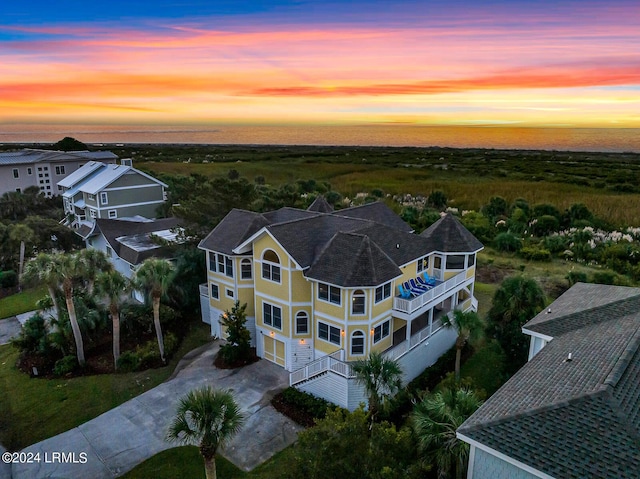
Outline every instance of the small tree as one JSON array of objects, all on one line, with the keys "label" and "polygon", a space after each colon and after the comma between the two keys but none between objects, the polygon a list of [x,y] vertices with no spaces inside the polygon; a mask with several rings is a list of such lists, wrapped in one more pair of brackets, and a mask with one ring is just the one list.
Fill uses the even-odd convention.
[{"label": "small tree", "polygon": [[198,441],[200,453],[204,459],[205,471],[207,479],[213,479],[217,478],[215,460],[215,456],[219,448],[224,446],[232,437],[238,433],[244,422],[244,417],[230,391],[217,391],[209,386],[205,386],[188,393],[180,399],[176,415],[166,436],[169,441],[181,443],[187,445]]},{"label": "small tree", "polygon": [[388,399],[394,395],[401,387],[402,371],[400,366],[397,361],[388,359],[378,352],[371,352],[367,359],[358,361],[352,365],[352,369],[358,383],[364,387],[368,397],[369,414],[371,418],[372,423]]},{"label": "small tree", "polygon": [[488,333],[496,338],[504,351],[507,359],[506,363],[510,373],[517,371],[527,361],[528,347],[528,337],[521,330],[522,326],[545,307],[545,297],[543,291],[535,280],[519,276],[514,276],[505,279],[494,295],[491,308],[487,315],[487,325]]},{"label": "small tree", "polygon": [[109,299],[109,311],[112,321],[114,369],[117,369],[118,364],[118,360],[120,356],[120,305],[122,295],[126,293],[128,289],[128,280],[122,274],[115,270],[102,272],[96,279],[96,283],[98,292]]},{"label": "small tree", "polygon": [[250,359],[251,353],[250,345],[251,335],[250,331],[246,328],[246,310],[247,304],[240,305],[239,301],[236,301],[231,311],[226,311],[221,316],[221,325],[226,328],[227,336],[226,343],[220,347],[220,354],[222,359],[227,363],[231,364],[241,362],[246,362]]},{"label": "small tree", "polygon": [[427,396],[415,407],[412,417],[412,424],[418,441],[418,445],[427,460],[435,462],[438,469],[438,478],[443,479],[451,476],[451,472],[455,471],[456,478],[462,478],[466,469],[469,452],[469,445],[456,437],[456,429],[483,403],[473,391],[463,388],[455,390],[446,389]]},{"label": "small tree", "polygon": [[447,314],[443,318],[443,326],[456,329],[458,336],[455,344],[456,348],[455,371],[456,382],[460,379],[460,370],[462,350],[469,339],[474,340],[480,337],[484,328],[482,321],[476,312],[472,311],[465,312],[458,310],[454,310],[453,321]]}]

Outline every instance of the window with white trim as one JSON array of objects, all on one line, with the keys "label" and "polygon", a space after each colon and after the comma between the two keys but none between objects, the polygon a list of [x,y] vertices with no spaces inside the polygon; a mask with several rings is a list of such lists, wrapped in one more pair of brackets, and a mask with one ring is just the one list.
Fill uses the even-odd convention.
[{"label": "window with white trim", "polygon": [[391,321],[387,320],[374,328],[373,343],[375,344],[382,340],[390,335],[390,322]]},{"label": "window with white trim", "polygon": [[282,329],[282,312],[281,308],[270,304],[263,301],[263,323],[277,329]]},{"label": "window with white trim", "polygon": [[430,257],[426,256],[417,260],[417,273],[419,273],[428,269],[429,263],[429,258]]},{"label": "window with white trim", "polygon": [[306,311],[299,311],[296,315],[296,334],[300,335],[309,333],[309,317]]},{"label": "window with white trim", "polygon": [[475,254],[470,254],[468,257],[468,262],[467,264],[469,268],[475,264]]},{"label": "window with white trim", "polygon": [[465,268],[466,259],[465,255],[448,255],[446,258],[446,270],[461,270]]},{"label": "window with white trim", "polygon": [[340,336],[341,330],[338,328],[322,322],[318,322],[318,337],[323,340],[337,345],[341,345]]},{"label": "window with white trim", "polygon": [[365,336],[363,332],[358,330],[353,332],[351,336],[351,355],[364,355],[364,346]]},{"label": "window with white trim", "polygon": [[96,211],[92,209],[89,210],[90,216],[92,218],[96,218]]},{"label": "window with white trim", "polygon": [[108,196],[107,192],[101,192],[100,195],[100,201],[102,205],[107,205],[108,203]]},{"label": "window with white trim", "polygon": [[341,304],[341,292],[340,288],[323,283],[318,283],[318,299],[339,305]]},{"label": "window with white trim", "polygon": [[391,283],[387,283],[385,284],[380,286],[375,289],[375,303],[378,303],[390,297],[391,295]]},{"label": "window with white trim", "polygon": [[28,167],[27,170],[27,175],[31,176],[33,173],[33,169],[30,167]]},{"label": "window with white trim", "polygon": [[365,294],[363,290],[355,290],[352,296],[352,315],[364,315],[366,308],[365,309],[366,298]]},{"label": "window with white trim", "polygon": [[231,289],[225,288],[226,292],[226,296],[230,298],[234,298],[234,291]]},{"label": "window with white trim", "polygon": [[13,177],[14,179],[18,179],[19,177],[19,170],[18,168],[14,168],[12,171],[13,173]]},{"label": "window with white trim", "polygon": [[108,213],[108,218],[112,219],[117,218],[117,211],[115,210],[109,210]]},{"label": "window with white trim", "polygon": [[278,255],[272,250],[266,250],[262,257],[262,278],[278,283],[282,282],[281,281],[281,274],[280,263]]},{"label": "window with white trim", "polygon": [[87,198],[90,201],[94,201],[95,199],[95,195],[91,194],[89,194],[88,193]]},{"label": "window with white trim", "polygon": [[241,260],[241,279],[252,279],[252,260],[248,258],[246,258]]},{"label": "window with white trim", "polygon": [[211,298],[214,299],[219,299],[219,286],[216,284],[211,283]]},{"label": "window with white trim", "polygon": [[55,174],[58,175],[64,175],[65,173],[65,166],[63,165],[58,165],[60,166],[55,166]]},{"label": "window with white trim", "polygon": [[209,252],[209,270],[212,272],[218,272],[224,274],[229,277],[233,278],[233,262],[231,257],[218,253]]}]

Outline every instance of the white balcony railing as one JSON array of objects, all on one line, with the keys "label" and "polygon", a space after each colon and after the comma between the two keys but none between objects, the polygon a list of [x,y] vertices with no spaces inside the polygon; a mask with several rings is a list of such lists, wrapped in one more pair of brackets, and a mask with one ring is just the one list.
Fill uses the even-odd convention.
[{"label": "white balcony railing", "polygon": [[443,295],[449,291],[467,280],[466,271],[463,271],[440,284],[434,287],[422,294],[414,298],[406,299],[398,297],[394,297],[394,303],[393,308],[398,311],[409,314],[418,310],[438,297]]}]

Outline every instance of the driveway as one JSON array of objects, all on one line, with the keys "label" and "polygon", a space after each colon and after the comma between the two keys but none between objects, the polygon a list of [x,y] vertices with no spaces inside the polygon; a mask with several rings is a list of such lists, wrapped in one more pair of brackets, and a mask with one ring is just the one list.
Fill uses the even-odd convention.
[{"label": "driveway", "polygon": [[300,427],[274,409],[269,403],[273,395],[288,386],[289,373],[264,359],[249,366],[232,370],[219,370],[212,365],[221,341],[215,341],[187,355],[178,366],[178,371],[170,380],[76,428],[26,448],[21,452],[39,454],[39,461],[31,464],[13,464],[13,479],[56,478],[115,478],[127,472],[138,464],[161,451],[176,446],[164,440],[167,428],[175,413],[178,399],[191,389],[204,385],[231,390],[247,418],[244,428],[221,453],[245,472],[252,469],[295,441]]},{"label": "driveway", "polygon": [[10,340],[15,337],[19,334],[22,326],[18,319],[15,316],[0,320],[0,345],[8,344]]}]

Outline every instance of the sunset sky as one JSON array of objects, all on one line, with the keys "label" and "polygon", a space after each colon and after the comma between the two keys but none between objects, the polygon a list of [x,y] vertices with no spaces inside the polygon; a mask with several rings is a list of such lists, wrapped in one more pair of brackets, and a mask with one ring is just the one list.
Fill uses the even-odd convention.
[{"label": "sunset sky", "polygon": [[414,1],[206,1],[202,0],[106,1],[0,1],[0,123],[41,123],[74,122],[128,124],[270,124],[311,123],[332,124],[403,123],[425,125],[472,125],[640,127],[640,0],[583,1],[431,0]]}]

